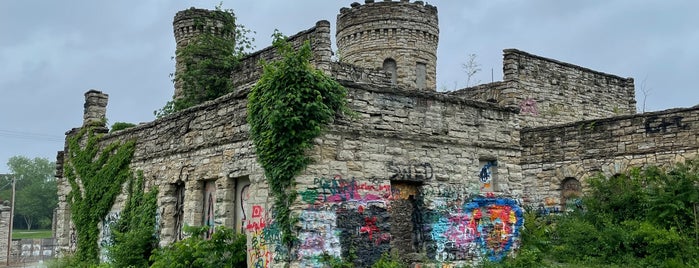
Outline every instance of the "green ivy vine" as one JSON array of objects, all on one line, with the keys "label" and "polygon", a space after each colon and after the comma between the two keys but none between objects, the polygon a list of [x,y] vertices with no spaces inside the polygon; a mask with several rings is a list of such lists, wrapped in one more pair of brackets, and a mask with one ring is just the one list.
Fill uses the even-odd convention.
[{"label": "green ivy vine", "polygon": [[[234,87],[230,78],[231,74],[238,65],[240,58],[246,55],[245,51],[252,50],[254,39],[247,37],[252,31],[241,25],[236,23],[236,18],[232,9],[222,9],[219,4],[212,12],[211,17],[222,23],[219,34],[215,34],[209,29],[204,29],[201,34],[191,40],[184,48],[178,49],[176,57],[184,64],[184,68],[179,72],[175,71],[173,81],[181,81],[182,89],[182,96],[170,101],[162,108],[154,112],[157,118],[197,105],[206,101],[215,99],[232,91]],[[195,27],[208,27],[204,21],[195,21]],[[223,37],[231,34],[235,35],[235,42]]]},{"label": "green ivy vine", "polygon": [[76,134],[68,138],[68,152],[64,166],[64,174],[72,189],[67,196],[73,222],[76,228],[77,236],[77,249],[75,257],[82,263],[95,264],[99,263],[99,249],[98,245],[99,231],[98,225],[110,211],[116,197],[120,192],[123,183],[133,176],[128,166],[131,161],[135,148],[135,141],[130,141],[123,143],[112,143],[101,148],[99,142],[101,134],[96,134],[93,127],[84,127]]},{"label": "green ivy vine", "polygon": [[145,192],[143,172],[139,170],[136,177],[131,177],[128,182],[127,187],[127,199],[124,207],[116,224],[111,227],[114,242],[113,246],[109,248],[108,254],[112,265],[116,267],[148,267],[151,254],[158,246],[158,239],[156,235],[157,230],[156,227],[157,201],[158,189],[154,188],[148,192]]},{"label": "green ivy vine", "polygon": [[274,198],[273,216],[281,231],[282,242],[289,250],[296,240],[291,230],[296,221],[292,216],[289,208],[297,197],[294,178],[312,161],[304,153],[313,146],[313,139],[319,136],[324,126],[332,122],[336,113],[347,110],[346,89],[310,64],[312,53],[309,42],[305,42],[298,50],[294,50],[282,35],[277,32],[274,36],[274,45],[282,57],[281,60],[264,64],[263,73],[260,79],[248,95],[248,122],[251,128],[250,132],[259,162],[263,168],[271,194]]}]

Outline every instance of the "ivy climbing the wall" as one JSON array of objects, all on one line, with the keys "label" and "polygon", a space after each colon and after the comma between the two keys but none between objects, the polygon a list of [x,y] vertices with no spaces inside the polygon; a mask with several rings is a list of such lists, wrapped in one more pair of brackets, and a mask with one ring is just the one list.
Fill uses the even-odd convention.
[{"label": "ivy climbing the wall", "polygon": [[289,208],[297,196],[294,179],[311,161],[304,153],[313,146],[313,139],[319,136],[324,126],[332,122],[336,113],[347,110],[346,89],[310,64],[312,53],[309,42],[305,42],[298,50],[294,50],[282,35],[275,32],[273,43],[282,57],[281,60],[265,64],[261,78],[248,95],[248,121],[251,127],[250,133],[255,146],[258,160],[264,170],[271,194],[274,198],[273,216],[281,231],[282,243],[288,248],[292,247],[295,239],[292,230],[294,221]]},{"label": "ivy climbing the wall", "polygon": [[157,188],[153,189],[146,193],[144,185],[144,177],[142,171],[138,171],[137,176],[129,179],[127,186],[128,197],[119,219],[111,230],[113,237],[114,243],[108,252],[111,264],[117,267],[148,267],[151,254],[158,245],[158,239],[156,236],[156,228],[157,198],[158,192]]},{"label": "ivy climbing the wall", "polygon": [[76,228],[77,236],[77,249],[75,257],[83,264],[97,264],[99,260],[99,250],[98,246],[99,232],[98,225],[110,211],[116,197],[120,192],[123,183],[133,176],[128,166],[131,161],[135,147],[135,142],[131,141],[121,143],[117,142],[101,147],[99,143],[101,135],[95,133],[93,127],[84,127],[76,134],[68,138],[68,153],[64,168],[64,174],[72,189],[66,197],[70,207],[73,222]]},{"label": "ivy climbing the wall", "polygon": [[[219,4],[210,16],[222,24],[219,31],[215,33],[210,29],[205,29],[201,34],[194,38],[184,47],[177,51],[177,57],[185,67],[175,72],[173,81],[179,81],[182,86],[182,96],[170,101],[161,109],[154,112],[157,118],[191,107],[209,100],[215,99],[232,91],[234,87],[231,78],[231,74],[238,65],[240,58],[246,55],[245,51],[252,49],[254,39],[247,37],[252,32],[243,25],[236,25],[236,18],[232,9],[222,9]],[[199,21],[195,21],[195,27],[208,27],[201,17]],[[236,41],[227,38],[232,33]]]}]

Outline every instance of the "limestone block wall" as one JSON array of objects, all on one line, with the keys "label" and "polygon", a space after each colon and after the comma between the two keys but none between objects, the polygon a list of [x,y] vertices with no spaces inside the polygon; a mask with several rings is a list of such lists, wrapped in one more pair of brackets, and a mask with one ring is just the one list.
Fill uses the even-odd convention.
[{"label": "limestone block wall", "polygon": [[470,99],[483,101],[487,102],[496,103],[503,105],[511,105],[501,95],[503,90],[507,89],[507,83],[500,81],[497,82],[489,83],[466,88],[450,92],[447,93],[451,95],[464,97]]},{"label": "limestone block wall", "polygon": [[557,126],[522,129],[521,142],[524,150],[521,159],[524,189],[524,203],[538,207],[542,206],[555,210],[563,209],[566,204],[565,196],[568,190],[584,190],[586,179],[599,173],[609,176],[622,173],[631,167],[640,167],[648,165],[667,165],[687,159],[699,156],[699,105],[692,108],[672,109],[663,111],[593,120],[582,121]]},{"label": "limestone block wall", "polygon": [[592,70],[582,67],[534,55],[514,49],[504,49],[503,71],[506,88],[501,91],[499,102],[508,105],[520,107],[521,125],[534,127],[631,114],[636,112],[633,78],[624,78]]},{"label": "limestone block wall", "polygon": [[4,204],[0,204],[0,263],[7,263],[8,242],[9,232],[9,227],[11,208],[10,206]]},{"label": "limestone block wall", "polygon": [[436,54],[439,36],[437,8],[421,1],[410,2],[406,0],[396,1],[373,1],[366,1],[363,5],[355,2],[348,8],[342,8],[337,17],[337,29],[336,36],[339,55],[341,61],[367,68],[381,68],[389,70],[394,74],[393,79],[394,84],[407,88],[431,91],[436,91]]},{"label": "limestone block wall", "polygon": [[[522,209],[509,197],[522,195],[521,172],[518,162],[520,152],[518,126],[513,111],[495,105],[467,100],[436,93],[409,91],[388,87],[368,86],[347,81],[341,81],[350,91],[350,106],[359,113],[356,118],[346,118],[336,121],[325,134],[316,139],[316,146],[311,154],[314,161],[297,180],[300,197],[292,208],[300,212],[298,260],[293,267],[319,267],[318,258],[323,252],[347,259],[352,249],[358,257],[354,264],[358,267],[367,267],[391,249],[407,261],[420,261],[427,260],[472,263],[487,257],[497,259],[509,253],[519,243],[515,234],[522,223]],[[509,232],[498,238],[503,248],[490,251],[483,238],[503,224]],[[482,182],[484,168],[491,177]],[[265,249],[260,249],[254,255],[265,256]]]},{"label": "limestone block wall", "polygon": [[[288,37],[288,41],[294,48],[298,48],[306,41],[310,42],[313,53],[313,58],[312,62],[315,67],[328,73],[330,70],[330,65],[332,53],[330,35],[330,22],[323,20],[317,22],[315,26]],[[264,61],[268,62],[279,59],[277,49],[273,45],[252,53],[241,59],[239,68],[230,75],[234,85],[240,89],[249,87],[255,84],[262,73],[262,66],[259,61]]]},{"label": "limestone block wall", "polygon": [[[103,144],[128,140],[136,140],[136,149],[131,165],[132,170],[143,170],[148,188],[156,186],[160,189],[158,204],[160,208],[159,216],[160,239],[162,246],[180,238],[182,225],[201,226],[209,222],[215,225],[223,225],[240,228],[244,216],[243,205],[248,200],[242,200],[241,192],[246,193],[249,198],[258,202],[266,202],[267,194],[261,170],[256,162],[251,143],[248,139],[246,120],[246,96],[231,94],[158,120],[106,135],[103,140]],[[70,213],[65,197],[70,188],[64,178],[59,178],[59,197],[57,229],[58,244],[65,250],[70,250],[71,240],[75,231],[70,224]],[[125,196],[121,194],[108,218],[118,218]],[[206,207],[209,196],[214,200],[212,207]],[[109,243],[108,233],[104,233],[102,242]],[[103,226],[107,226],[109,219],[105,219]],[[242,191],[245,185],[251,185]]]},{"label": "limestone block wall", "polygon": [[[159,235],[162,245],[181,239],[181,226],[186,225],[223,225],[247,232],[250,238],[248,264],[281,264],[289,254],[297,254],[295,265],[315,264],[319,252],[327,251],[337,256],[347,256],[350,248],[356,247],[361,260],[359,267],[367,266],[391,247],[411,260],[432,259],[442,261],[473,262],[485,257],[498,258],[508,254],[518,243],[517,229],[522,225],[521,209],[512,197],[522,195],[518,123],[512,109],[437,93],[414,91],[342,81],[350,91],[349,102],[357,116],[338,119],[316,142],[316,147],[309,153],[315,161],[298,179],[299,200],[292,206],[301,218],[298,236],[303,242],[290,253],[278,245],[279,237],[270,214],[268,189],[247,134],[245,93],[234,93],[155,121],[105,135],[102,144],[136,139],[136,150],[130,168],[143,171],[148,189],[156,186],[160,189],[158,219]],[[75,237],[65,196],[70,189],[65,179],[59,176],[59,202],[56,231],[59,246],[63,251],[74,249]],[[102,224],[101,246],[111,242],[108,227],[118,219],[126,196],[122,194]],[[501,237],[503,247],[491,252],[482,238],[505,223],[511,232]],[[477,216],[483,234],[470,233],[479,226],[466,226]]]}]

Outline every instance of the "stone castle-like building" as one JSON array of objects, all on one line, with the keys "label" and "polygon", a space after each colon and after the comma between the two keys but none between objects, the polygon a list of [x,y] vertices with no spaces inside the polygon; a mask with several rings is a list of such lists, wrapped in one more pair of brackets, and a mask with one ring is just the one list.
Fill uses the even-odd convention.
[{"label": "stone castle-like building", "polygon": [[[255,155],[246,120],[246,95],[262,73],[259,61],[278,59],[275,48],[267,47],[244,58],[239,69],[230,76],[237,90],[225,96],[157,120],[103,136],[102,144],[135,139],[137,148],[130,167],[144,172],[147,187],[159,187],[158,227],[161,246],[182,239],[182,225],[225,225],[247,234],[249,267],[320,267],[319,258],[323,253],[342,258],[356,254],[355,266],[366,267],[386,252],[393,252],[410,262],[436,262],[473,263],[485,258],[498,259],[516,249],[525,208],[563,212],[581,194],[589,177],[600,172],[607,175],[622,173],[629,167],[676,162],[699,154],[699,106],[636,114],[633,80],[511,49],[503,50],[503,80],[450,92],[436,92],[436,55],[439,36],[437,8],[421,1],[364,1],[341,9],[337,17],[336,41],[341,61],[332,61],[330,22],[318,21],[315,26],[288,38],[295,46],[309,40],[313,51],[312,64],[347,87],[349,105],[358,118],[337,118],[315,142],[308,154],[314,161],[296,178],[299,197],[290,207],[300,220],[295,227],[298,244],[288,249],[279,243],[279,230],[275,225],[267,183]],[[191,9],[178,12],[173,25],[178,49],[202,31],[193,21],[203,18],[216,32],[217,18],[206,10]],[[58,242],[65,251],[74,249],[74,232],[66,196],[70,189],[59,168],[59,205],[56,223]],[[106,114],[107,95],[93,89],[85,94],[85,126],[99,122]],[[122,194],[102,228],[119,215],[124,199]],[[176,84],[175,97],[182,93]],[[59,165],[65,152],[59,152]],[[102,240],[110,239],[105,230]]]}]

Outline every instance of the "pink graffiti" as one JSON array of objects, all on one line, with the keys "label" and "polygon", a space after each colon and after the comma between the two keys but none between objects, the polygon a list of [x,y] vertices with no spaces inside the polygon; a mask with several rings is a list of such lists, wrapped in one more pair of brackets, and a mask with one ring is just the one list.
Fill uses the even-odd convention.
[{"label": "pink graffiti", "polygon": [[531,98],[527,98],[521,102],[520,105],[520,114],[526,115],[525,114],[537,116],[539,113],[536,100]]}]

